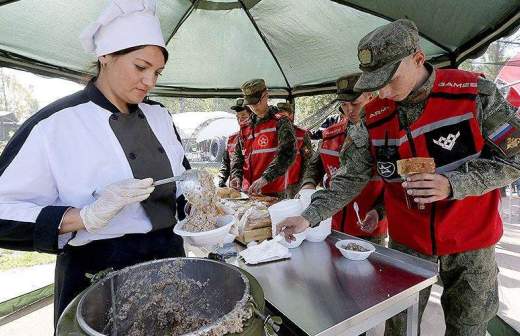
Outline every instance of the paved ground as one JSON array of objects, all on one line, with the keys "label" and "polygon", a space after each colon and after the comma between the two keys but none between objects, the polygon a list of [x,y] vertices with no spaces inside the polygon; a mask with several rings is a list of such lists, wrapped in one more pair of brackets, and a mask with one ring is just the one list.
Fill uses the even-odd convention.
[{"label": "paved ground", "polygon": [[[518,331],[520,331],[520,209],[520,198],[514,196],[511,200],[512,213],[509,212],[509,198],[503,198],[503,206],[504,234],[496,249],[498,262],[500,270],[499,278],[500,292],[500,308],[499,315]],[[52,335],[52,305],[49,305],[20,319],[0,327],[0,335],[19,336],[33,336]],[[24,277],[20,277],[20,270],[12,272],[8,275],[0,273],[0,282],[4,289],[0,288],[0,298],[7,295],[5,290],[11,291],[13,287],[9,287],[8,283],[22,285],[32,289],[40,280],[43,286],[49,283],[49,275],[52,279],[52,266],[41,267],[37,270],[23,270]],[[424,315],[421,327],[422,336],[439,336],[444,335],[444,320],[440,300],[442,288],[435,285]],[[383,334],[383,327],[381,326],[375,330],[368,333],[369,336],[379,336]],[[21,290],[20,285],[17,290]]]}]

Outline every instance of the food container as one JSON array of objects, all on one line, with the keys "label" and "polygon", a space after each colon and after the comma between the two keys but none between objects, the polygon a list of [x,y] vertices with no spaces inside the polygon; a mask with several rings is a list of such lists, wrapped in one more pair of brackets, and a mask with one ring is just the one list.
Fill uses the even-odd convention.
[{"label": "food container", "polygon": [[[371,253],[375,251],[375,246],[367,241],[362,240],[348,239],[343,240],[339,240],[335,245],[344,257],[351,260],[364,260],[368,258]],[[350,245],[350,246],[357,246],[364,250],[360,251],[344,248]]]},{"label": "food container", "polygon": [[306,209],[310,204],[312,195],[317,191],[314,189],[303,189],[298,192],[298,193],[300,196],[299,198],[302,205],[303,209]]},{"label": "food container", "polygon": [[[93,336],[110,335],[170,335],[201,336],[231,334],[247,329],[249,324],[253,322],[252,300],[250,293],[250,283],[247,277],[236,268],[230,265],[205,259],[189,258],[173,258],[152,261],[129,267],[113,273],[89,287],[80,299],[76,312],[76,318],[81,330],[87,335]],[[74,331],[73,335],[85,335]]]},{"label": "food container", "polygon": [[185,221],[181,221],[176,224],[173,230],[176,234],[184,238],[185,242],[193,246],[202,247],[215,246],[221,244],[223,244],[230,239],[228,235],[231,228],[236,222],[236,218],[232,215],[226,215],[224,216],[217,217],[217,224],[218,228],[213,230],[206,231],[200,232],[191,232],[183,230],[183,226],[185,223]]},{"label": "food container", "polygon": [[276,225],[281,222],[288,217],[299,216],[303,211],[302,205],[299,199],[290,199],[288,200],[284,200],[270,206],[268,209],[271,218],[272,228],[272,237],[276,236]]}]

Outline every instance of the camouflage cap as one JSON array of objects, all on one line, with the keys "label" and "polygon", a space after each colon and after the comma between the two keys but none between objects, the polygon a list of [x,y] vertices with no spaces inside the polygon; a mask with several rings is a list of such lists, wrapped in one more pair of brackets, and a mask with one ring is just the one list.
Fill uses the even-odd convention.
[{"label": "camouflage cap", "polygon": [[236,112],[238,112],[242,111],[246,109],[246,107],[244,104],[244,99],[242,98],[237,98],[234,105],[230,107],[230,109]]},{"label": "camouflage cap", "polygon": [[355,91],[375,91],[385,86],[392,78],[400,64],[402,59],[412,54],[420,49],[419,44],[419,34],[416,26],[412,21],[405,19],[400,19],[380,27],[374,30],[361,39],[358,45],[358,58],[360,62],[359,67],[363,72],[355,87]]},{"label": "camouflage cap", "polygon": [[292,105],[288,102],[279,102],[278,104],[277,102],[277,107],[279,110],[286,111],[291,113],[295,113],[294,112],[292,108]]},{"label": "camouflage cap", "polygon": [[353,101],[359,97],[363,93],[359,92],[355,92],[354,89],[356,83],[361,75],[361,73],[355,73],[349,75],[338,78],[336,82],[337,92],[337,96],[336,101]]},{"label": "camouflage cap", "polygon": [[263,93],[267,88],[263,79],[252,79],[242,84],[241,89],[244,95],[244,99],[245,105],[252,105],[258,103]]}]

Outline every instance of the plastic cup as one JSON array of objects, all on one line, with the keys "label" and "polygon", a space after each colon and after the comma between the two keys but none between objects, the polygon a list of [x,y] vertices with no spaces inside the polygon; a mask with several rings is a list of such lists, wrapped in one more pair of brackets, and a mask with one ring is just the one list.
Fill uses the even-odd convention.
[{"label": "plastic cup", "polygon": [[298,216],[303,212],[303,208],[301,203],[299,199],[290,199],[288,200],[284,200],[277,203],[273,205],[268,208],[272,224],[272,237],[276,236],[276,225],[281,222],[285,219],[289,217]]},{"label": "plastic cup", "polygon": [[304,189],[299,191],[300,198],[299,198],[302,204],[303,209],[305,209],[310,205],[311,201],[311,196],[317,191],[314,189]]}]

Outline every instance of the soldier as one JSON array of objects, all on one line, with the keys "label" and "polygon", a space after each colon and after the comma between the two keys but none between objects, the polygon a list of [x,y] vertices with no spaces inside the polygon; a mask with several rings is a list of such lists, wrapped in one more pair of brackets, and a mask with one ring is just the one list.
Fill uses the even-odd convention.
[{"label": "soldier", "polygon": [[305,170],[306,170],[310,159],[312,155],[312,145],[309,133],[307,130],[294,125],[294,110],[289,102],[281,102],[276,105],[279,110],[278,116],[288,118],[293,124],[297,141],[297,148],[295,162],[290,167],[288,173],[288,177],[286,193],[286,198],[293,198],[300,189]]},{"label": "soldier", "polygon": [[[222,158],[221,168],[220,168],[218,177],[219,181],[218,183],[219,187],[225,187],[228,179],[230,175],[231,168],[230,159],[235,151],[236,143],[240,132],[236,132],[228,137],[226,144],[226,150]],[[231,110],[235,111],[237,120],[239,126],[243,125],[249,119],[251,111],[244,105],[244,98],[238,98],[235,103],[235,105],[231,107]]]},{"label": "soldier", "polygon": [[[357,73],[339,78],[337,82],[337,101],[341,102],[338,108],[342,118],[336,123],[323,130],[322,135],[323,139],[318,143],[318,150],[313,156],[304,176],[302,189],[314,189],[323,181],[325,188],[330,188],[330,180],[339,167],[345,159],[342,148],[346,140],[347,147],[351,139],[347,133],[347,128],[359,122],[363,107],[372,99],[372,93],[360,93],[354,92],[354,86],[361,73]],[[380,177],[374,175],[359,196],[332,216],[332,229],[354,235],[384,246],[387,227],[383,203],[383,194],[384,184]],[[354,209],[354,201],[358,204],[363,220],[360,224]]]},{"label": "soldier", "polygon": [[[292,234],[315,225],[354,198],[369,180],[374,166],[385,180],[385,207],[387,214],[391,247],[439,263],[439,272],[444,288],[441,300],[446,322],[446,335],[485,335],[488,322],[498,311],[497,267],[495,259],[495,244],[501,237],[503,228],[499,212],[500,196],[498,189],[520,178],[518,145],[520,122],[515,110],[500,94],[494,83],[474,73],[457,70],[435,69],[425,61],[425,54],[420,48],[417,28],[412,21],[398,20],[372,31],[359,42],[358,56],[363,73],[356,85],[355,90],[368,91],[379,90],[379,98],[366,106],[366,127],[362,125],[351,133],[352,140],[345,152],[346,163],[340,170],[349,170],[349,175],[338,174],[330,189],[316,192],[310,205],[300,217],[289,218],[278,226],[292,240]],[[433,157],[436,164],[436,174],[413,174],[402,183],[396,171],[396,160],[411,157]],[[387,322],[386,335],[405,335],[406,313],[402,313]],[[408,208],[404,196],[407,192],[415,203],[425,205],[425,209]],[[421,293],[419,311],[421,316],[428,299],[430,288]]]},{"label": "soldier", "polygon": [[296,156],[296,141],[295,132],[290,120],[284,117],[277,116],[278,111],[276,107],[268,105],[268,92],[263,79],[254,79],[244,83],[241,88],[244,94],[244,102],[253,112],[249,121],[241,130],[239,140],[231,164],[232,169],[230,186],[237,189],[241,189],[251,194],[260,194],[271,195],[284,198],[287,185],[286,177],[288,169],[294,161]]}]

